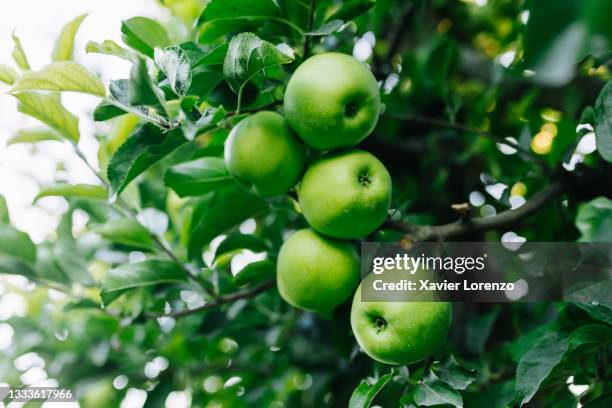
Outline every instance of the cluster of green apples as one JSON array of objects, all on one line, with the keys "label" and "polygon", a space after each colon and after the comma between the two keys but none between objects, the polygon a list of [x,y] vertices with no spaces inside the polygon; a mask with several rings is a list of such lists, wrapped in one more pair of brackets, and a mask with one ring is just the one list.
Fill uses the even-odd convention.
[{"label": "cluster of green apples", "polygon": [[[373,154],[352,148],[372,133],[377,124],[381,105],[379,85],[367,66],[351,56],[339,53],[325,53],[311,57],[299,66],[289,81],[284,98],[283,114],[267,111],[259,112],[246,118],[233,128],[225,145],[225,158],[228,170],[240,185],[264,197],[271,197],[286,194],[297,185],[298,200],[304,216],[311,228],[297,231],[281,246],[277,263],[277,283],[280,294],[290,305],[327,316],[354,293],[351,321],[354,333],[362,349],[374,359],[391,364],[404,364],[422,359],[431,353],[446,336],[450,314],[449,307],[438,308],[420,303],[386,303],[362,302],[359,288],[360,270],[359,258],[354,246],[348,240],[366,237],[380,227],[387,216],[391,201],[391,177],[383,164]],[[433,324],[439,326],[441,330],[426,329]]]}]

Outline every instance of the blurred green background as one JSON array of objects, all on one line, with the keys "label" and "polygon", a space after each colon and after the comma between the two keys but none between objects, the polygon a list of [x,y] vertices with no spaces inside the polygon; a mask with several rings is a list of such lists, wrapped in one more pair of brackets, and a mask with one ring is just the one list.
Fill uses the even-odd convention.
[{"label": "blurred green background", "polygon": [[[181,176],[180,163],[199,158],[221,156],[227,127],[198,129],[198,136],[150,166],[121,195],[135,209],[140,226],[123,222],[121,211],[107,205],[105,189],[42,190],[44,195],[63,196],[66,204],[56,230],[33,240],[9,225],[8,207],[0,200],[0,322],[0,383],[14,385],[52,384],[76,389],[81,407],[193,406],[204,407],[343,407],[363,379],[367,388],[391,370],[361,353],[350,331],[349,304],[341,305],[331,319],[293,309],[281,300],[275,288],[215,307],[175,318],[163,315],[165,311],[189,310],[213,303],[208,292],[236,293],[235,274],[251,263],[273,261],[286,234],[305,225],[290,199],[274,201],[264,215],[233,214],[248,205],[237,195],[229,206],[189,190],[187,199],[168,179],[168,168]],[[608,128],[610,61],[612,3],[604,0],[464,1],[317,0],[312,28],[326,33],[309,39],[312,52],[341,51],[368,63],[381,85],[385,108],[375,132],[359,146],[375,154],[389,169],[394,179],[393,218],[411,224],[444,224],[459,217],[450,204],[469,203],[471,216],[489,217],[506,210],[520,208],[534,193],[554,182],[567,183],[567,191],[516,226],[460,237],[468,241],[612,241],[611,135]],[[610,407],[612,304],[519,303],[515,304],[456,304],[449,339],[432,363],[397,368],[373,404],[384,407],[447,404],[470,407],[514,407],[522,400],[535,407]],[[230,1],[167,0],[149,4],[166,39],[162,45],[180,44],[195,55],[222,45],[238,32],[250,31],[275,44],[285,41],[295,49],[298,62],[305,37],[283,21],[308,32],[310,0]],[[99,291],[113,268],[127,275],[131,264],[164,256],[146,230],[154,232],[197,276],[197,283],[154,277],[113,293],[103,308]],[[169,110],[182,112],[188,119],[193,107],[236,109],[236,96],[214,68],[192,69],[195,96],[176,101],[162,74],[153,79],[167,94]],[[79,117],[96,136],[89,159],[103,170],[140,121],[133,114],[94,124],[90,113]],[[287,78],[297,62],[259,74],[245,89],[245,109],[256,109],[282,98]],[[229,227],[194,245],[189,234],[210,208],[214,216],[236,218]],[[127,22],[121,30],[125,44],[142,53],[162,34],[141,31]],[[444,389],[444,399],[416,397],[415,392],[423,383]],[[369,238],[376,241],[400,241],[401,232],[382,229]],[[10,140],[6,151],[24,143],[34,150],[39,142],[20,133]],[[65,181],[65,170],[59,162],[51,184]],[[206,13],[228,13],[227,18],[210,24]],[[217,250],[228,235],[237,241]],[[151,35],[149,45],[133,40]],[[78,59],[87,65],[89,54]],[[44,206],[44,197],[32,206]]]}]

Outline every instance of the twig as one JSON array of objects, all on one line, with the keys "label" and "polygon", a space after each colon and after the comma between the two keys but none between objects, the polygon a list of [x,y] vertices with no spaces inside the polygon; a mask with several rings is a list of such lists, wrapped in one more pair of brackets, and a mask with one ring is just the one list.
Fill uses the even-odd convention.
[{"label": "twig", "polygon": [[76,299],[80,299],[75,295],[73,294],[69,287],[63,284],[56,282],[44,279],[40,277],[36,276],[26,276],[29,280],[35,282],[36,284],[44,286],[48,288],[62,293],[69,297]]},{"label": "twig", "polygon": [[71,140],[71,144],[74,150],[77,155],[82,161],[91,171],[108,190],[110,187],[109,183],[102,176],[93,166],[86,157],[84,153],[80,148],[76,142],[72,141]]},{"label": "twig", "polygon": [[[307,31],[310,32],[312,31],[314,22],[314,16],[316,8],[316,0],[310,0],[310,6]],[[311,35],[306,35],[304,40],[303,57],[304,60],[308,58],[308,55],[310,51],[311,39]]]},{"label": "twig", "polygon": [[235,114],[237,115],[241,114],[243,93],[245,86],[248,82],[246,82],[241,86],[240,87],[237,96],[237,102]]},{"label": "twig", "polygon": [[429,373],[434,360],[432,356],[431,356],[426,359],[426,360],[423,365],[423,373],[422,371],[420,382],[422,382],[426,380]]},{"label": "twig", "polygon": [[562,193],[566,188],[565,184],[555,183],[546,187],[537,193],[529,200],[519,208],[502,212],[495,216],[490,217],[474,218],[466,219],[443,225],[412,225],[399,221],[387,221],[384,225],[388,228],[400,231],[405,233],[407,239],[413,242],[437,240],[445,240],[451,238],[465,235],[469,233],[479,232],[512,226],[533,214],[539,210],[550,201]]},{"label": "twig", "polygon": [[199,307],[191,309],[187,309],[174,312],[149,316],[154,318],[167,317],[178,318],[197,313],[225,304],[234,302],[238,300],[252,298],[270,289],[275,285],[275,281],[271,280],[254,287],[254,288],[229,294],[221,295],[217,297],[213,300]]},{"label": "twig", "polygon": [[227,113],[226,117],[232,117],[241,114],[253,113],[267,110],[275,107],[282,103],[282,101],[278,100],[267,104],[257,107],[242,109],[240,111],[236,110],[237,111],[231,111]]},{"label": "twig", "polygon": [[119,109],[133,114],[137,116],[143,120],[151,123],[163,129],[169,130],[174,129],[175,125],[172,121],[164,119],[164,118],[158,115],[158,118],[154,118],[147,115],[138,110],[131,107],[125,105],[117,101],[113,97],[105,98],[105,101]]},{"label": "twig", "polygon": [[[77,155],[103,185],[109,190],[111,189],[109,182],[102,176],[98,170],[94,168],[76,142],[71,142],[74,150]],[[126,213],[131,216],[135,216],[136,212],[124,201],[120,197],[117,200],[117,205]]]},{"label": "twig", "polygon": [[[197,278],[193,272],[179,260],[179,259],[163,241],[161,238],[151,231],[147,229],[150,236],[160,250],[164,253],[172,260],[178,264],[185,273],[193,279],[197,281]],[[98,170],[94,168],[76,142],[71,142],[74,150],[77,155],[83,162],[100,181],[107,189],[110,189],[110,185],[106,179],[100,174]],[[136,218],[136,211],[132,208],[124,201],[119,198],[117,200],[117,205],[131,217]],[[212,297],[216,297],[216,294],[204,285],[202,285],[203,289]]]},{"label": "twig", "polygon": [[[71,142],[74,150],[77,155],[103,185],[109,190],[111,189],[109,182],[101,175],[99,171],[94,168],[76,142]],[[122,199],[118,198],[117,203],[123,210],[131,215],[136,215],[135,211],[126,203]]]},{"label": "twig", "polygon": [[429,117],[417,114],[399,114],[389,113],[382,116],[387,119],[411,122],[418,122],[428,124],[435,126],[448,128],[470,133],[474,133],[488,138],[498,143],[506,145],[516,150],[536,163],[545,173],[548,172],[548,167],[545,161],[533,154],[530,150],[511,140],[499,136],[489,131],[479,129],[463,124],[451,122],[441,119]]}]

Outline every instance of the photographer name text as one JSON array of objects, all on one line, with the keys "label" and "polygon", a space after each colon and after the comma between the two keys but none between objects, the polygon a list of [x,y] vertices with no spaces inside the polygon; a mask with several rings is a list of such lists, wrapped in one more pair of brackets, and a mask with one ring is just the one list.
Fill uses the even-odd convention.
[{"label": "photographer name text", "polygon": [[373,289],[377,291],[427,291],[431,292],[444,291],[510,291],[514,290],[514,283],[510,282],[471,282],[464,280],[461,282],[452,282],[445,280],[441,282],[432,281],[425,279],[420,279],[416,281],[412,281],[406,279],[394,282],[388,282],[381,279],[377,279],[372,282]]}]

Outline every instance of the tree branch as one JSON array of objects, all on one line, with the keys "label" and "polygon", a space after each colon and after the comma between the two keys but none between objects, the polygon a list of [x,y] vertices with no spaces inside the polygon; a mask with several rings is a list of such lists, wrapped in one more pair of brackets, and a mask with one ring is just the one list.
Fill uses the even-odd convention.
[{"label": "tree branch", "polygon": [[534,154],[528,149],[513,141],[497,135],[489,131],[479,129],[463,124],[451,122],[441,119],[429,117],[417,114],[402,114],[391,113],[383,115],[383,118],[402,121],[423,123],[435,126],[453,129],[469,133],[474,133],[489,138],[497,143],[506,145],[512,148],[538,165],[545,173],[549,170],[546,162]]},{"label": "tree branch", "polygon": [[199,307],[192,309],[179,310],[174,312],[149,316],[154,318],[167,317],[178,318],[197,313],[220,306],[221,305],[234,302],[238,300],[253,298],[262,293],[272,288],[275,284],[275,280],[271,280],[254,287],[249,290],[240,291],[233,293],[218,296],[211,301]]},{"label": "tree branch", "polygon": [[444,225],[413,225],[402,222],[394,221],[387,221],[383,226],[406,234],[405,238],[413,242],[437,240],[444,240],[465,235],[469,233],[480,232],[495,229],[504,228],[512,226],[535,213],[550,201],[565,191],[566,185],[559,183],[555,183],[546,187],[537,193],[529,200],[519,208],[502,212],[495,216],[483,218],[468,218]]}]

